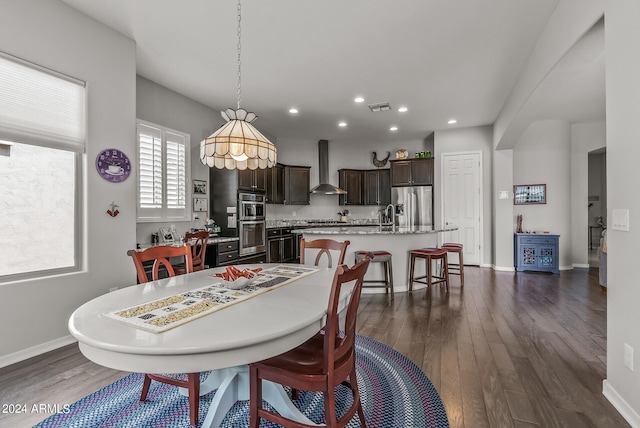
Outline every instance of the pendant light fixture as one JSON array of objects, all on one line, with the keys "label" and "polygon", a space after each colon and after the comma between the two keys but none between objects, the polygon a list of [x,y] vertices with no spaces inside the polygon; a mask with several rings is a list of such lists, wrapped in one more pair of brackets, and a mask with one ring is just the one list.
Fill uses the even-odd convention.
[{"label": "pendant light fixture", "polygon": [[237,91],[237,107],[236,111],[230,108],[220,113],[227,122],[211,135],[201,142],[200,153],[201,162],[210,167],[215,167],[219,169],[262,169],[275,166],[277,148],[261,133],[251,124],[257,117],[254,113],[248,112],[240,107],[241,101],[241,7],[240,0],[238,0],[237,11],[237,33],[238,39],[237,48],[238,76]]}]

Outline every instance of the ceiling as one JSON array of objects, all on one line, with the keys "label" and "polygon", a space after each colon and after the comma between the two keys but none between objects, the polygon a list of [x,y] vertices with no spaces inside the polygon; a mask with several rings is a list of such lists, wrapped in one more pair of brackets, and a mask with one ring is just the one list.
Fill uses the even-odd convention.
[{"label": "ceiling", "polygon": [[[259,118],[254,124],[260,130],[278,138],[322,139],[366,142],[422,139],[435,130],[493,124],[558,0],[485,0],[481,1],[449,0],[328,0],[320,1],[280,0],[265,1],[245,0],[242,5],[242,107],[257,114]],[[134,40],[137,45],[137,74],[218,110],[237,107],[237,4],[230,0],[62,0],[71,6]],[[535,102],[523,110],[528,119],[551,112],[544,104],[551,101],[560,116],[571,114],[571,121],[581,121],[583,116],[601,114],[591,110],[581,113],[587,102],[599,102],[604,116],[604,60],[594,65],[602,70],[582,73],[576,88],[549,79],[549,85],[562,84],[563,92],[541,84],[532,98]],[[371,113],[366,104],[389,102],[393,110]],[[602,95],[584,92],[592,83],[590,79],[602,79]],[[573,66],[567,65],[562,78],[569,78]],[[365,98],[365,103],[357,104],[352,101],[358,94]],[[287,112],[291,106],[301,111],[295,116]],[[405,114],[396,111],[401,105],[409,108]],[[349,124],[340,129],[337,124],[342,119]],[[459,121],[454,125],[446,124],[451,117]],[[574,100],[576,90],[582,94],[579,100]],[[397,126],[399,131],[389,132],[391,125]]]}]

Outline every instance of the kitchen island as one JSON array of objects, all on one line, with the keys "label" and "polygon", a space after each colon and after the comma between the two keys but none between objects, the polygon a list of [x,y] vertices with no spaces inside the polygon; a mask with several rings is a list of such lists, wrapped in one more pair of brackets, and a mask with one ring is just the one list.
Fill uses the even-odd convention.
[{"label": "kitchen island", "polygon": [[[347,249],[344,263],[351,265],[355,262],[355,251],[367,251],[384,250],[392,253],[394,291],[404,291],[408,290],[409,268],[409,250],[427,247],[435,247],[441,244],[440,240],[443,232],[450,232],[458,229],[454,226],[435,229],[431,226],[401,227],[394,229],[390,226],[342,226],[340,227],[326,227],[299,229],[293,229],[294,233],[302,234],[305,240],[328,239],[339,241],[349,240],[351,243]],[[369,269],[365,278],[369,280],[383,278],[383,272],[381,263],[375,263],[370,265]],[[416,275],[424,275],[426,270],[424,263],[416,263]],[[362,293],[377,292],[384,292],[384,289],[365,288]],[[421,288],[421,284],[415,283],[414,289]]]}]

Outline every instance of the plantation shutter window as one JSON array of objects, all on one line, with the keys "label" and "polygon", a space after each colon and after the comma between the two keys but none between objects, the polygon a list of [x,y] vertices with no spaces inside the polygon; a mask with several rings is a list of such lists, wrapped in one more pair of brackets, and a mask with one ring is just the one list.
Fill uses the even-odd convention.
[{"label": "plantation shutter window", "polygon": [[146,122],[138,121],[137,131],[138,139],[138,221],[189,220],[190,207],[187,201],[188,193],[189,159],[189,135]]},{"label": "plantation shutter window", "polygon": [[184,136],[174,134],[167,132],[167,154],[166,158],[167,162],[167,207],[171,209],[184,209],[186,206],[186,157]]}]

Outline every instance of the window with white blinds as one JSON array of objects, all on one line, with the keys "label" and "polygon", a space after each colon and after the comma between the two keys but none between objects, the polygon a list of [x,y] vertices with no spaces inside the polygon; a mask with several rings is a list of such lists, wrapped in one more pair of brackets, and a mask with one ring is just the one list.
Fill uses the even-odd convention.
[{"label": "window with white blinds", "polygon": [[[4,53],[0,52],[0,231],[0,248],[7,249],[15,247],[15,242],[28,242],[32,248],[37,248],[37,258],[29,251],[3,251],[0,261],[0,282],[28,279],[79,271],[82,265],[82,197],[83,191],[82,174],[86,135],[86,84],[82,81]],[[46,233],[33,224],[48,224]]]},{"label": "window with white blinds", "polygon": [[6,140],[81,153],[85,151],[86,129],[86,84],[82,81],[0,52],[0,137]]},{"label": "window with white blinds", "polygon": [[189,173],[189,135],[157,125],[142,121],[138,121],[137,131],[138,139],[138,221],[189,220],[190,211],[187,201],[187,185]]}]

